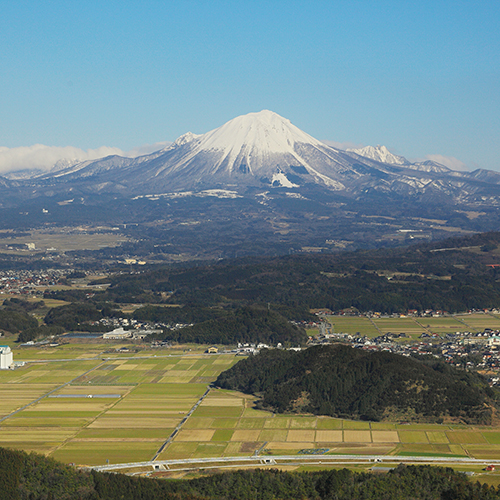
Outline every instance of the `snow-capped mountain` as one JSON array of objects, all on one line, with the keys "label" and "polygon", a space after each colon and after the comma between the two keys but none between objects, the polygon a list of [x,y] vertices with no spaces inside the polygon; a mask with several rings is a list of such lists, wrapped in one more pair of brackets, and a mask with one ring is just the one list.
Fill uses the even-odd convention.
[{"label": "snow-capped mountain", "polygon": [[371,146],[367,146],[363,148],[347,149],[347,151],[353,152],[361,156],[375,160],[384,163],[399,165],[406,165],[411,163],[407,159],[401,156],[395,155],[392,153],[384,146],[377,145],[376,147]]},{"label": "snow-capped mountain", "polygon": [[115,156],[69,165],[25,182],[36,194],[66,192],[79,193],[119,193],[132,196],[156,195],[175,192],[195,192],[226,189],[242,194],[264,189],[280,188],[286,190],[321,188],[350,197],[364,196],[368,193],[390,194],[398,196],[427,196],[452,199],[474,196],[486,189],[491,192],[492,181],[497,185],[498,176],[453,171],[435,162],[412,163],[403,157],[392,154],[384,145],[344,151],[327,145],[299,129],[288,120],[271,111],[265,110],[234,118],[220,127],[201,135],[186,133],[169,146],[154,153],[134,158]]},{"label": "snow-capped mountain", "polygon": [[422,162],[411,162],[404,157],[392,153],[384,146],[377,145],[376,147],[371,146],[367,146],[363,148],[352,149],[348,149],[345,151],[353,152],[361,156],[383,163],[402,166],[408,168],[428,172],[449,173],[452,171],[447,167],[434,161],[429,160]]}]

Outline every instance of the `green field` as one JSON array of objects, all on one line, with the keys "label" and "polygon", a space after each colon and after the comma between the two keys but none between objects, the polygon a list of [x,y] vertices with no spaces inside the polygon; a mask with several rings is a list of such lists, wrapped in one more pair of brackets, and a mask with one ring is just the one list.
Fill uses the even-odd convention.
[{"label": "green field", "polygon": [[[109,349],[109,344],[72,344],[50,349],[15,349],[15,359],[59,361],[28,362],[24,367],[11,371],[0,372],[0,416],[5,416],[39,398],[38,402],[0,422],[0,446],[37,451],[63,461],[86,465],[150,460],[207,389],[207,384],[215,379],[218,374],[238,361],[234,355],[208,355],[170,350],[149,350],[117,356],[103,361],[102,349]],[[254,409],[254,397],[230,391],[212,389],[158,458],[163,459],[250,455],[261,448],[268,455],[294,454],[304,450],[327,448],[331,454],[366,454],[471,456],[487,460],[500,456],[500,428],[429,424],[402,425],[395,422],[364,422],[306,415],[278,415]],[[386,319],[378,328],[388,326]]]},{"label": "green field", "polygon": [[333,333],[347,333],[353,335],[365,335],[372,337],[379,335],[379,332],[369,319],[364,317],[355,317],[333,316],[329,316],[328,319],[332,326]]}]

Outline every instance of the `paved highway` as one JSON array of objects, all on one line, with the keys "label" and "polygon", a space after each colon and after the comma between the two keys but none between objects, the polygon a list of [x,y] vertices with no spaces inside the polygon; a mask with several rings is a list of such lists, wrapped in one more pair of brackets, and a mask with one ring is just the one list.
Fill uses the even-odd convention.
[{"label": "paved highway", "polygon": [[220,457],[209,458],[185,459],[140,462],[117,464],[111,464],[89,467],[87,468],[105,472],[116,472],[122,470],[126,470],[130,472],[134,469],[169,470],[201,469],[256,466],[312,465],[332,466],[362,464],[378,465],[383,464],[429,464],[446,466],[455,465],[470,465],[482,467],[491,464],[500,467],[500,459],[492,460],[472,459],[474,458],[403,456],[355,455],[284,455],[278,456]]}]

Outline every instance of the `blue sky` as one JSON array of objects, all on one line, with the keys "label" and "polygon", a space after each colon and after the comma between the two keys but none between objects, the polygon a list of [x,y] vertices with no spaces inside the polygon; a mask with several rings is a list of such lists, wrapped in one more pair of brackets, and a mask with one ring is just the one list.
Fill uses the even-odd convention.
[{"label": "blue sky", "polygon": [[361,145],[383,144],[395,152],[412,159],[435,155],[455,158],[471,169],[478,167],[500,170],[500,1],[386,0],[295,1],[291,0],[208,1],[23,1],[5,0],[0,3],[0,152],[39,144],[61,147],[70,146],[86,150],[107,146],[127,151],[141,145],[174,140],[184,132],[204,133],[241,114],[270,108],[318,139]]}]

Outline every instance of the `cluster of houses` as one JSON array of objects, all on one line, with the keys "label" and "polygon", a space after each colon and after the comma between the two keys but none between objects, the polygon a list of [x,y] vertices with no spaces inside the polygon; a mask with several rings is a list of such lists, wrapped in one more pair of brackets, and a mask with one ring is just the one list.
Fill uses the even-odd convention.
[{"label": "cluster of houses", "polygon": [[[416,342],[408,343],[397,341],[408,337],[405,333],[389,333],[373,338],[352,335],[345,333],[333,333],[326,327],[320,330],[320,335],[309,338],[309,345],[334,343],[339,342],[351,344],[353,347],[365,350],[383,350],[406,356],[416,355],[429,355],[441,359],[445,362],[464,369],[475,369],[486,372],[491,371],[496,371],[500,369],[500,331],[487,329],[480,333],[464,332],[448,333],[443,336],[426,334],[427,339]],[[490,385],[500,385],[500,377],[490,377]]]},{"label": "cluster of houses", "polygon": [[5,271],[0,271],[0,294],[40,295],[43,294],[44,287],[57,285],[67,272],[67,270],[64,271],[55,269],[40,271],[28,271],[30,270],[16,271],[11,270]]},{"label": "cluster of houses", "polygon": [[89,323],[93,325],[103,325],[109,327],[116,328],[114,329],[121,328],[139,330],[154,330],[157,334],[156,330],[160,331],[166,329],[175,330],[194,325],[190,324],[169,324],[161,322],[151,323],[153,322],[135,320],[121,317],[117,318],[106,317],[97,321]]},{"label": "cluster of houses", "polygon": [[[325,309],[315,311],[316,316],[323,316],[327,315],[336,316],[361,317],[377,318],[395,318],[418,317],[441,317],[449,315],[448,311],[428,309],[420,311],[412,308],[405,313],[397,313],[387,314],[379,312],[370,311],[361,313],[357,309],[351,308],[340,310],[341,311],[332,311]],[[484,309],[472,309],[466,312],[469,314],[480,313],[485,313],[500,314],[500,309],[493,308],[491,309],[486,308]]]}]

